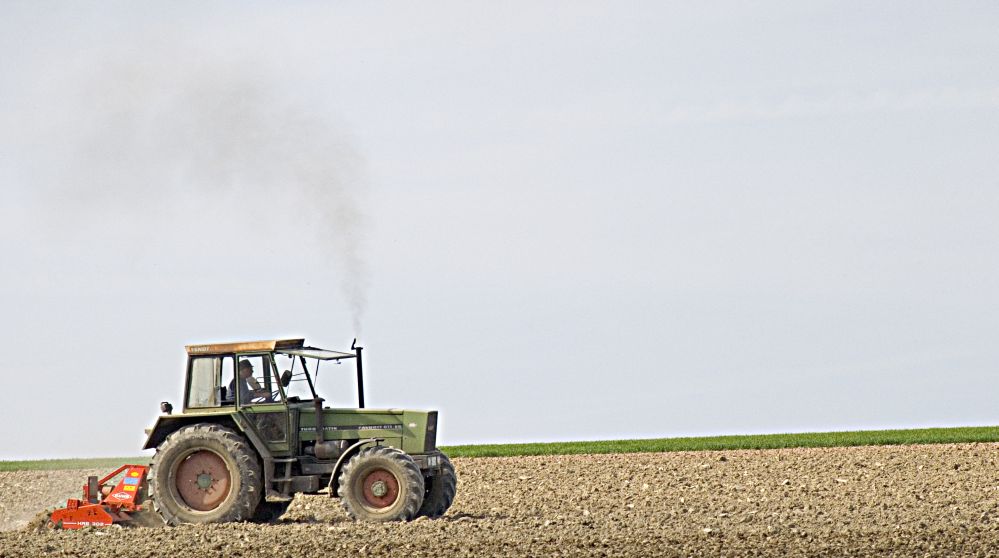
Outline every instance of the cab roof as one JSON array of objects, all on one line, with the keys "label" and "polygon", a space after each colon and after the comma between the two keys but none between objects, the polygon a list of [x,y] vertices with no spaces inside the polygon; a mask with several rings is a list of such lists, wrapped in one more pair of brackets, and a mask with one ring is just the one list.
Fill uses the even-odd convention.
[{"label": "cab roof", "polygon": [[281,340],[267,340],[187,345],[185,347],[188,355],[205,355],[238,353],[243,352],[270,351],[288,349],[300,349],[304,347],[305,339],[283,339]]}]

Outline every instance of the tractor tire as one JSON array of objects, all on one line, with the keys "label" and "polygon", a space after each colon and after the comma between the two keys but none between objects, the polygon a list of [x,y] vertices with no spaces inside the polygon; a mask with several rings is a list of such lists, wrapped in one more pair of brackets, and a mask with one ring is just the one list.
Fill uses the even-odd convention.
[{"label": "tractor tire", "polygon": [[408,521],[416,517],[422,503],[425,490],[424,480],[419,468],[410,456],[398,449],[382,446],[364,448],[349,460],[342,469],[339,478],[338,494],[347,513],[356,520],[373,522]]},{"label": "tractor tire", "polygon": [[203,423],[184,427],[169,435],[159,446],[153,459],[148,479],[150,496],[153,500],[154,508],[169,526],[187,523],[218,523],[251,520],[261,499],[261,468],[257,455],[245,438],[233,430],[217,424]]},{"label": "tractor tire", "polygon": [[439,473],[425,478],[425,489],[423,503],[418,512],[418,516],[425,516],[431,518],[436,518],[444,515],[453,502],[456,492],[457,479],[454,467],[446,455],[440,452],[442,460]]}]

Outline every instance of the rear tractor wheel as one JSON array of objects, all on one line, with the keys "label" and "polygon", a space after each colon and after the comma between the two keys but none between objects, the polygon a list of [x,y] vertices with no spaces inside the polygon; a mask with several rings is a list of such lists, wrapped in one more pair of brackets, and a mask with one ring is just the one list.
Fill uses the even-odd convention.
[{"label": "rear tractor wheel", "polygon": [[356,520],[377,522],[394,521],[407,521],[415,518],[422,504],[425,490],[424,480],[419,468],[410,456],[400,450],[390,447],[378,446],[364,449],[350,459],[340,472],[338,494],[347,513]]},{"label": "rear tractor wheel", "polygon": [[149,477],[149,490],[156,510],[167,524],[232,522],[251,519],[261,499],[261,468],[255,452],[243,437],[231,429],[215,424],[198,424],[181,428],[172,434],[159,446],[153,459]]}]

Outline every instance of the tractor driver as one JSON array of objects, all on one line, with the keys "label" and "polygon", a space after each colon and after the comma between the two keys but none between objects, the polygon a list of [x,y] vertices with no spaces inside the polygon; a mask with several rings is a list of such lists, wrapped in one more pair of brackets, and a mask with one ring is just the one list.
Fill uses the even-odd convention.
[{"label": "tractor driver", "polygon": [[229,384],[228,393],[234,395],[238,384],[240,400],[244,405],[256,398],[264,398],[269,399],[271,395],[269,391],[261,387],[259,383],[253,376],[253,364],[248,360],[240,360],[238,366],[238,373]]}]

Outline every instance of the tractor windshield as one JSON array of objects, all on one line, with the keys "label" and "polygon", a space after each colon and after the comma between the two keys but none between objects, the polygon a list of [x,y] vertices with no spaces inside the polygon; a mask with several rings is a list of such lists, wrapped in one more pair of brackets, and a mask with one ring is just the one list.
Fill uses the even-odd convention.
[{"label": "tractor windshield", "polygon": [[284,377],[290,377],[290,382],[283,388],[290,401],[305,401],[313,399],[317,396],[313,382],[313,375],[315,371],[315,363],[307,361],[296,356],[275,353],[274,357],[277,368]]},{"label": "tractor windshield", "polygon": [[[285,392],[290,402],[311,400],[321,396],[329,402],[345,403],[352,388],[349,375],[333,373],[342,360],[356,358],[354,354],[307,347],[299,349],[292,349],[274,353],[275,362],[283,378],[290,377],[290,381],[285,388]],[[321,372],[324,377],[322,391],[318,385]],[[331,394],[326,393],[330,388],[334,388]],[[330,377],[326,377],[328,372]]]}]

